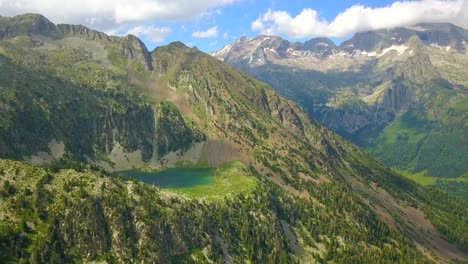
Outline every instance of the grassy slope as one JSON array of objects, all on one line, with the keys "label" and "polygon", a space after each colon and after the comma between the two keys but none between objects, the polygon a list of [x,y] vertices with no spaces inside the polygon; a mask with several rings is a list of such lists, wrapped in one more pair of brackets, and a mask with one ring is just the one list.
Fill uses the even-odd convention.
[{"label": "grassy slope", "polygon": [[[421,46],[419,48],[420,56],[416,59],[388,55],[378,59],[377,66],[372,63],[365,66],[355,64],[355,71],[333,70],[321,72],[271,64],[257,67],[239,66],[245,71],[275,87],[281,94],[297,102],[312,116],[339,134],[368,149],[375,157],[389,165],[415,172],[428,170],[430,175],[441,177],[457,177],[468,171],[468,150],[467,127],[466,88],[452,90],[447,83],[433,85],[429,83],[423,84],[422,93],[416,92],[419,102],[409,104],[411,110],[407,115],[399,116],[400,112],[392,113],[398,118],[392,122],[393,117],[384,114],[377,115],[378,109],[372,105],[368,105],[361,99],[378,89],[384,81],[398,79],[388,75],[402,64],[408,64],[401,70],[411,76],[406,76],[416,82],[427,81],[432,76],[439,76],[435,71],[440,72],[441,77],[456,85],[464,85],[468,80],[461,70],[466,69],[467,54],[450,53],[434,48]],[[421,89],[417,84],[408,83],[409,91]]]},{"label": "grassy slope", "polygon": [[[143,83],[148,74],[157,79],[156,86],[170,95],[163,95],[162,99],[172,100],[186,116],[191,119],[212,139],[230,143],[239,148],[236,154],[243,158],[243,162],[250,163],[263,175],[281,179],[280,184],[297,191],[307,191],[313,199],[319,200],[325,207],[308,202],[297,201],[298,211],[294,211],[286,205],[282,207],[281,214],[289,215],[289,219],[294,219],[300,215],[303,222],[308,224],[308,229],[320,229],[313,236],[321,233],[329,235],[331,241],[335,240],[338,229],[340,236],[350,239],[346,245],[350,247],[342,254],[335,250],[337,245],[331,242],[330,251],[325,257],[332,259],[342,259],[346,256],[356,254],[360,258],[365,258],[369,250],[375,254],[383,254],[387,257],[407,253],[419,259],[413,250],[401,250],[380,251],[371,246],[364,245],[354,242],[363,241],[382,249],[387,242],[392,247],[391,239],[380,234],[393,234],[376,216],[364,202],[369,188],[358,189],[358,194],[353,195],[355,181],[369,187],[370,182],[375,182],[390,192],[395,203],[416,199],[415,205],[427,208],[430,200],[424,200],[415,194],[420,189],[374,161],[355,147],[308,119],[305,113],[292,103],[283,99],[269,87],[228,66],[194,50],[178,45],[169,45],[154,52],[155,72],[135,76],[133,67],[129,67],[128,72],[135,85]],[[65,79],[70,78],[79,82],[82,77],[97,89],[99,79],[86,74],[93,71],[81,71],[77,78],[60,68],[54,69],[55,65],[49,70]],[[273,194],[257,194],[267,200],[268,206],[259,207],[254,204],[248,211],[260,208],[276,208],[276,203],[282,204]],[[452,216],[453,212],[437,203],[431,206],[435,212]],[[276,213],[267,212],[265,218],[247,214],[240,216],[268,222]],[[464,232],[450,234],[450,238],[458,243],[465,249],[462,239]],[[329,184],[314,184],[321,176],[333,181]],[[400,237],[395,247],[407,245],[404,238]],[[257,237],[254,231],[245,232],[241,231],[247,237]],[[241,209],[250,206],[240,199],[233,202],[242,204]],[[123,192],[116,193],[125,199],[132,196]],[[269,233],[262,229],[263,237],[269,237]],[[384,237],[386,242],[380,244],[379,237]],[[149,201],[150,196],[142,196],[144,200]],[[94,186],[94,182],[90,182],[87,187]],[[183,207],[182,213],[191,207]],[[330,225],[330,219],[334,219],[335,223]],[[236,216],[227,214],[228,219]],[[228,237],[234,243],[238,240]],[[290,224],[298,225],[292,220]],[[247,239],[247,243],[255,243]],[[71,65],[64,65],[76,69]],[[28,64],[26,59],[22,62]]]},{"label": "grassy slope", "polygon": [[433,186],[447,192],[451,195],[462,197],[468,200],[468,178],[467,174],[459,177],[453,178],[444,178],[436,177],[428,175],[427,171],[416,173],[412,173],[408,171],[398,171],[399,173],[423,186]]},{"label": "grassy slope", "polygon": [[[207,261],[221,261],[227,258],[240,262],[292,263],[302,258],[341,263],[347,259],[362,263],[372,263],[372,259],[379,258],[384,264],[410,260],[414,263],[430,263],[400,231],[392,230],[377,218],[357,196],[338,183],[321,184],[313,187],[317,200],[305,200],[291,195],[271,183],[254,180],[256,187],[250,191],[229,196],[221,203],[203,199],[185,199],[172,193],[163,192],[149,185],[107,176],[91,170],[85,166],[74,170],[61,170],[54,172],[12,161],[0,160],[0,207],[3,213],[0,217],[0,258],[14,262],[20,260],[35,263],[65,261],[105,260],[109,262],[131,262],[144,260],[162,263],[177,261],[184,263],[192,259],[197,263]],[[227,171],[240,169],[240,163],[231,163],[222,168],[222,175]],[[290,239],[302,241],[293,248],[304,248],[301,254],[292,250]],[[292,230],[288,237],[282,226],[287,226]]]},{"label": "grassy slope", "polygon": [[208,185],[202,185],[189,188],[177,189],[171,190],[176,193],[184,195],[191,198],[204,198],[210,201],[220,201],[227,197],[232,197],[241,194],[249,194],[257,188],[259,181],[249,174],[245,166],[240,162],[233,161],[222,165],[217,168],[213,176],[213,183]]},{"label": "grassy slope", "polygon": [[467,153],[468,134],[466,135],[468,110],[464,94],[446,89],[439,89],[434,93],[426,104],[425,108],[418,110],[414,109],[409,111],[398,118],[377,137],[369,139],[366,148],[370,153],[387,164],[416,173],[427,170],[428,174],[438,177],[454,177],[462,175],[468,170]]},{"label": "grassy slope", "polygon": [[[118,42],[105,44],[77,37],[69,37],[58,40],[44,37],[17,36],[0,42],[0,103],[3,110],[0,114],[0,152],[2,157],[21,159],[36,154],[40,151],[49,152],[48,145],[52,138],[64,143],[67,153],[75,159],[85,160],[84,155],[106,161],[111,159],[106,157],[117,142],[128,152],[141,151],[143,160],[147,161],[154,156],[162,156],[168,152],[188,149],[192,143],[204,140],[204,136],[194,127],[186,123],[176,107],[166,102],[152,104],[142,91],[150,73],[139,63],[132,59],[127,59],[116,51],[119,46]],[[136,75],[141,82],[131,82]]]}]

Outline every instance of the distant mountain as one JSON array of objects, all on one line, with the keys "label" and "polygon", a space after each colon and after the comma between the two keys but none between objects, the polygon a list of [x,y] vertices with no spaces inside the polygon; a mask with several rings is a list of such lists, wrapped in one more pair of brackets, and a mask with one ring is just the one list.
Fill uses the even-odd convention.
[{"label": "distant mountain", "polygon": [[[337,47],[330,40],[321,38],[308,41],[302,44],[294,43],[273,36],[261,36],[251,39],[243,38],[216,52],[214,56],[241,69],[255,77],[270,84],[282,94],[300,104],[311,116],[326,126],[365,148],[375,157],[389,165],[412,172],[426,171],[430,175],[441,177],[456,177],[468,172],[467,94],[468,88],[468,59],[466,49],[468,45],[468,31],[450,24],[426,24],[359,33]],[[282,46],[272,45],[273,40]]]},{"label": "distant mountain", "polygon": [[446,23],[424,23],[409,27],[402,27],[357,33],[349,40],[345,41],[340,45],[340,49],[351,52],[355,50],[366,51],[374,51],[380,49],[384,49],[394,45],[402,45],[408,42],[411,37],[416,36],[427,46],[435,45],[447,47],[447,46],[460,52],[464,51],[466,47],[465,45],[468,39],[468,31],[462,28]]},{"label": "distant mountain", "polygon": [[[0,186],[0,259],[10,262],[51,263],[74,262],[147,263],[281,263],[342,262],[372,263],[378,258],[384,263],[404,262],[419,263],[462,261],[468,260],[466,201],[453,198],[439,191],[419,186],[372,159],[363,151],[313,120],[296,104],[280,96],[274,89],[227,64],[178,42],[149,51],[135,36],[112,37],[82,26],[55,25],[40,15],[28,14],[0,20]],[[185,189],[164,189],[120,177],[116,172],[135,169],[151,171],[172,167],[189,167],[210,166],[215,172],[209,195],[202,187],[189,192]],[[324,40],[296,46],[326,56]],[[285,48],[280,40],[276,47]]]}]

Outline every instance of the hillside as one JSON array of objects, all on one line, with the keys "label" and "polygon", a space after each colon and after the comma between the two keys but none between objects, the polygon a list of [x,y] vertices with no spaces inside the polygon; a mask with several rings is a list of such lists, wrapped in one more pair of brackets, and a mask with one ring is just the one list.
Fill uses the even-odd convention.
[{"label": "hillside", "polygon": [[278,37],[260,36],[252,39],[242,38],[212,55],[223,61],[229,63],[270,84],[283,95],[299,104],[314,118],[327,127],[366,149],[376,158],[393,167],[415,173],[424,171],[433,176],[445,178],[461,176],[468,171],[467,114],[466,100],[468,83],[466,76],[468,31],[449,24],[420,24],[415,26],[357,33],[354,37],[338,46],[329,40],[320,38],[301,43],[291,43]]},{"label": "hillside", "polygon": [[[227,64],[178,42],[149,51],[135,36],[111,37],[81,26],[55,25],[40,15],[28,14],[11,18],[0,18],[0,107],[0,156],[0,205],[3,213],[0,219],[0,257],[12,262],[27,261],[34,263],[98,261],[115,262],[220,262],[235,263],[244,261],[272,263],[349,262],[371,263],[376,257],[385,263],[404,262],[418,263],[467,261],[467,201],[452,198],[434,189],[420,187],[372,159],[364,152],[314,121],[296,104],[283,98],[273,89]],[[119,177],[115,172],[136,168],[148,170],[182,165],[207,165],[242,180],[247,178],[251,187],[238,193],[232,188],[227,196],[224,189],[213,199],[200,193],[193,197],[177,190],[167,190]]]}]

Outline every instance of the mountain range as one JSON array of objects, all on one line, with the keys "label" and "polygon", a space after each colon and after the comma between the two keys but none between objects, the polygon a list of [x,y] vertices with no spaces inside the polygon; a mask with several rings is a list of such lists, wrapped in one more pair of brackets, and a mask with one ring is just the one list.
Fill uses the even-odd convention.
[{"label": "mountain range", "polygon": [[[251,39],[244,37],[216,52],[212,55],[271,85],[284,96],[298,103],[312,118],[367,150],[373,157],[395,168],[412,173],[420,173],[445,179],[466,175],[468,168],[468,110],[467,106],[468,72],[468,30],[450,24],[438,23],[424,23],[409,27],[402,27],[358,33],[338,46],[328,38],[317,38],[301,43],[292,43],[279,37],[262,35]],[[461,182],[458,189],[463,192],[467,185]]]},{"label": "mountain range", "polygon": [[[55,25],[42,15],[26,14],[14,17],[0,17],[0,223],[0,259],[13,263],[20,262],[40,263],[85,262],[127,263],[132,262],[168,263],[326,263],[373,263],[377,258],[383,263],[445,263],[468,260],[467,200],[452,197],[432,187],[422,187],[376,161],[365,152],[315,121],[295,103],[284,98],[270,86],[211,56],[177,42],[149,51],[136,36],[115,37],[78,25]],[[119,172],[134,169],[150,171],[183,166],[188,167],[207,166],[214,169],[217,189],[207,192],[189,193],[185,190],[165,189],[122,177]],[[424,46],[413,37],[410,44],[417,48]],[[325,46],[311,41],[312,46]]]}]

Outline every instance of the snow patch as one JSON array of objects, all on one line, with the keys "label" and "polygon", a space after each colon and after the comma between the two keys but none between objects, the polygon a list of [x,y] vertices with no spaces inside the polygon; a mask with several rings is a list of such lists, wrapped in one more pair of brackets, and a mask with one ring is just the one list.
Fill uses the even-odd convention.
[{"label": "snow patch", "polygon": [[393,45],[385,49],[379,54],[378,53],[378,57],[380,57],[389,52],[395,50],[397,53],[397,55],[400,55],[404,53],[408,48],[408,46],[404,45]]},{"label": "snow patch", "polygon": [[342,51],[337,52],[337,51],[334,50],[332,55],[330,57],[334,58],[335,57],[351,57],[352,55],[352,54]]},{"label": "snow patch", "polygon": [[451,47],[449,46],[441,46],[437,43],[431,43],[430,46],[434,48],[441,49],[439,50],[447,51],[447,52],[451,50]]},{"label": "snow patch", "polygon": [[234,43],[230,44],[229,44],[222,48],[222,49],[215,53],[216,56],[221,56],[226,54],[230,52],[234,45]]},{"label": "snow patch", "polygon": [[278,54],[277,53],[277,51],[275,49],[269,48],[264,48],[264,52],[268,51],[271,52]]},{"label": "snow patch", "polygon": [[294,56],[302,56],[303,54],[303,53],[292,48],[289,48],[285,51],[288,53]]},{"label": "snow patch", "polygon": [[323,42],[320,42],[315,45],[317,46],[321,46],[328,47],[329,45],[328,44]]},{"label": "snow patch", "polygon": [[375,57],[377,55],[375,51],[372,52],[360,51],[360,55],[362,55],[370,57]]}]

